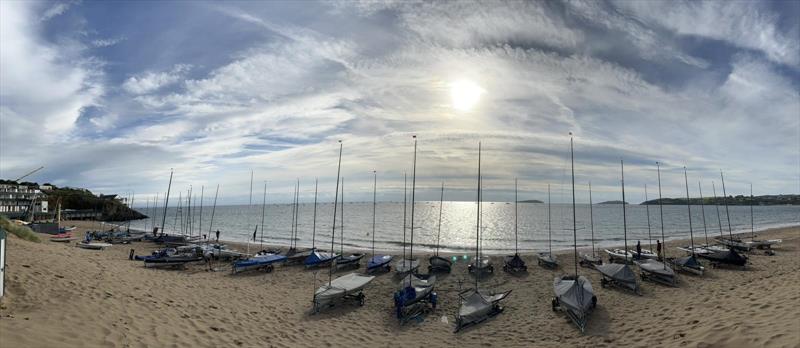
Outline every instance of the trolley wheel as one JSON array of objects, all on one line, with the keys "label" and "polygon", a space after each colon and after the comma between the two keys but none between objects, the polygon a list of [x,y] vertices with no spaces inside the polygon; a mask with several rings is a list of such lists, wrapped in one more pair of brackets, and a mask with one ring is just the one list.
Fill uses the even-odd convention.
[{"label": "trolley wheel", "polygon": [[365,303],[365,296],[363,293],[359,295],[358,300],[358,304],[359,306],[363,306]]},{"label": "trolley wheel", "polygon": [[265,271],[267,272],[265,273],[270,273],[274,270],[274,266],[272,265],[268,265]]},{"label": "trolley wheel", "polygon": [[557,309],[559,306],[559,302],[557,298],[553,298],[551,302],[552,309],[553,311],[557,311]]},{"label": "trolley wheel", "polygon": [[433,271],[433,266],[429,265],[428,268],[429,273],[432,273]]},{"label": "trolley wheel", "polygon": [[605,279],[601,279],[601,287],[604,288],[607,286],[608,281]]},{"label": "trolley wheel", "polygon": [[488,271],[489,269],[489,273],[493,273],[494,269],[493,266],[489,266]]}]

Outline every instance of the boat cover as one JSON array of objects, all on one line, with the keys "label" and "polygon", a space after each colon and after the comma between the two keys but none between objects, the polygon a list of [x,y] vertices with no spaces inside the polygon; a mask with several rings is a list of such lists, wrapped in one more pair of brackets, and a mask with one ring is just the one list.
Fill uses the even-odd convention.
[{"label": "boat cover", "polygon": [[412,271],[419,268],[419,260],[417,259],[410,260],[408,259],[403,259],[396,262],[395,267],[397,273],[407,273]]},{"label": "boat cover", "polygon": [[553,255],[549,253],[539,253],[538,255],[537,253],[537,258],[544,263],[550,265],[556,265],[559,263],[558,262],[554,255]]},{"label": "boat cover", "polygon": [[315,251],[310,254],[304,261],[304,266],[314,266],[331,261],[333,259],[337,258],[338,254],[325,252],[315,250]]},{"label": "boat cover", "polygon": [[430,256],[429,261],[430,265],[435,269],[450,269],[452,265],[452,261],[446,258],[439,256]]},{"label": "boat cover", "polygon": [[670,278],[675,276],[674,270],[665,264],[656,260],[648,259],[636,262],[639,267],[643,271],[655,274],[662,277],[670,277]]},{"label": "boat cover", "polygon": [[287,257],[282,255],[268,254],[264,255],[259,255],[246,259],[235,261],[233,265],[235,271],[258,267],[269,265],[274,263],[286,261]]},{"label": "boat cover", "polygon": [[514,254],[516,255],[506,257],[506,265],[514,269],[518,269],[527,267],[524,261],[519,255],[520,254]]},{"label": "boat cover", "polygon": [[611,257],[617,259],[623,259],[627,261],[631,260],[633,259],[633,255],[630,251],[626,251],[622,249],[612,249],[614,250],[605,249],[605,252]]},{"label": "boat cover", "polygon": [[[651,250],[646,249],[642,249],[641,252],[640,258],[643,259],[656,259],[658,255]],[[634,250],[630,251],[629,252],[633,255],[638,255],[638,253]]]},{"label": "boat cover", "polygon": [[364,254],[352,254],[350,255],[344,256],[337,259],[336,262],[338,264],[350,264],[358,261],[364,257]]},{"label": "boat cover", "polygon": [[409,274],[398,282],[399,295],[400,297],[402,306],[406,306],[415,303],[424,298],[433,290],[436,280],[436,275],[430,275],[425,277]]},{"label": "boat cover", "polygon": [[393,258],[393,256],[389,255],[373,255],[368,261],[367,265],[367,269],[370,270],[383,267],[387,265]]},{"label": "boat cover", "polygon": [[744,266],[747,261],[747,257],[738,253],[732,249],[728,249],[730,250],[721,251],[709,254],[701,255],[700,256],[709,260],[715,262],[733,265],[738,266]]},{"label": "boat cover", "polygon": [[702,268],[702,266],[696,258],[692,255],[684,257],[676,258],[675,258],[673,262],[675,264],[685,268],[698,269]]},{"label": "boat cover", "polygon": [[492,311],[494,306],[510,294],[510,291],[505,292],[493,295],[484,294],[483,291],[472,289],[462,296],[462,302],[458,314],[463,323],[477,322],[489,316]]},{"label": "boat cover", "polygon": [[627,264],[619,264],[609,263],[611,264],[597,265],[595,268],[605,276],[612,279],[619,284],[635,291],[638,287],[635,274]]},{"label": "boat cover", "polygon": [[597,264],[602,263],[602,259],[599,256],[586,254],[582,254],[581,257],[581,259],[588,263]]},{"label": "boat cover", "polygon": [[376,277],[374,276],[367,276],[354,273],[349,273],[349,274],[339,277],[331,281],[331,285],[325,284],[317,289],[314,296],[314,301],[318,304],[323,305],[344,297],[352,293],[359,292],[370,282]]},{"label": "boat cover", "polygon": [[575,276],[560,276],[554,278],[554,293],[560,304],[564,306],[573,315],[583,322],[592,308],[594,295],[591,283],[585,276],[578,276],[576,281]]}]

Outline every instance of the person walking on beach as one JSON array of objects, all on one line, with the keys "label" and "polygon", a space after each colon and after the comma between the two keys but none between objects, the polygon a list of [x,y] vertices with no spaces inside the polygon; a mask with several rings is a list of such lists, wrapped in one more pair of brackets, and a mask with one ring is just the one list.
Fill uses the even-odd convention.
[{"label": "person walking on beach", "polygon": [[662,247],[660,241],[661,240],[657,240],[657,254],[659,261],[662,261],[661,251]]},{"label": "person walking on beach", "polygon": [[218,229],[216,232],[216,242],[219,243],[219,240],[220,232]]}]

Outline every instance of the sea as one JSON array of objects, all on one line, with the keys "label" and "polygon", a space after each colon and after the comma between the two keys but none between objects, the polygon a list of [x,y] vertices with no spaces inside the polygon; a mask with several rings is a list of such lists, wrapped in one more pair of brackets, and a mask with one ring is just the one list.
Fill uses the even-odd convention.
[{"label": "sea", "polygon": [[[625,237],[630,248],[640,241],[644,247],[659,240],[687,239],[693,236],[694,242],[703,244],[722,234],[745,232],[800,225],[800,206],[754,206],[752,216],[750,206],[694,206],[664,205],[662,212],[657,205],[626,205],[624,217],[622,204],[578,204],[574,210],[578,248],[592,247],[600,248],[625,244]],[[399,253],[413,241],[415,252],[430,252],[436,248],[438,235],[440,251],[450,253],[466,253],[475,251],[477,227],[477,206],[476,202],[416,202],[412,223],[411,204],[406,206],[401,202],[381,202],[374,205],[374,226],[373,221],[373,203],[347,203],[337,208],[334,248],[371,250],[373,246],[378,251]],[[573,210],[571,204],[552,204],[548,210],[548,204],[532,203],[484,202],[482,207],[481,246],[487,254],[508,254],[517,249],[521,252],[557,251],[573,248]],[[167,232],[214,236],[214,232],[220,230],[220,240],[287,246],[292,242],[294,209],[292,204],[209,206],[188,209],[167,208],[165,223]],[[301,203],[297,208],[296,246],[330,249],[333,221],[333,203],[321,203],[314,207],[314,203]],[[162,207],[158,209],[136,209],[150,218],[129,222],[132,229],[152,231],[153,226],[161,226],[164,211]],[[404,214],[406,218],[405,236],[403,220]]]}]

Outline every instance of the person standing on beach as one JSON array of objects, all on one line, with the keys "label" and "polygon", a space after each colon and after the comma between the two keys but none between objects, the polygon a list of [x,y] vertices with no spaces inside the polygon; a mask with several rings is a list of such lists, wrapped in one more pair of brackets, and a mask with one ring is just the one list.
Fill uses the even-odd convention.
[{"label": "person standing on beach", "polygon": [[219,243],[219,240],[220,232],[218,229],[216,232],[216,242]]},{"label": "person standing on beach", "polygon": [[636,249],[637,255],[636,254],[636,259],[641,259],[641,242],[639,241],[637,241]]},{"label": "person standing on beach", "polygon": [[661,240],[657,240],[657,256],[659,261],[662,261],[661,251],[662,247],[660,241]]}]

